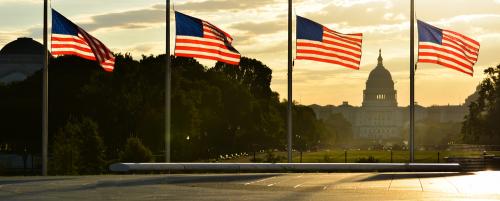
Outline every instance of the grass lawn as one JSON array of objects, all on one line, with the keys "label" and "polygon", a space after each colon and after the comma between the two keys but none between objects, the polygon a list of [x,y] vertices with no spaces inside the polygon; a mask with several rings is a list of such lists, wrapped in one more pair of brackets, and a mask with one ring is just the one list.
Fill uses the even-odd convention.
[{"label": "grass lawn", "polygon": [[[331,151],[303,152],[302,162],[307,163],[345,163],[345,154],[343,150],[333,150]],[[372,155],[377,161],[382,163],[387,162],[391,162],[391,151],[356,151],[347,151],[347,162],[350,163],[356,162],[361,158],[367,158]],[[478,151],[439,151],[439,162],[445,162],[444,157],[477,157],[482,155],[482,152]],[[434,163],[438,162],[438,151],[415,151],[415,162],[424,163]],[[401,163],[409,162],[409,151],[392,151],[392,162]],[[252,153],[249,152],[250,156],[236,159],[224,160],[220,162],[234,162],[245,163],[250,162],[253,157]],[[286,162],[286,152],[272,152],[277,156],[281,156],[282,158],[281,162]],[[293,162],[300,162],[300,152],[293,152]],[[264,161],[266,157],[267,153],[257,153],[255,157]],[[500,152],[487,152],[490,154],[500,155]]]}]

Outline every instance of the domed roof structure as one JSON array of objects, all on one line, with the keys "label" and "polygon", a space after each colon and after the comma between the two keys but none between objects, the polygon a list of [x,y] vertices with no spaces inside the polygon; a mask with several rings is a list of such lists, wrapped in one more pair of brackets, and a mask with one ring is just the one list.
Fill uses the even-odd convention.
[{"label": "domed roof structure", "polygon": [[369,88],[390,88],[394,89],[394,83],[392,79],[392,77],[390,73],[383,65],[383,59],[381,55],[381,50],[379,50],[378,64],[377,65],[370,73],[367,82],[366,87]]},{"label": "domed roof structure", "polygon": [[18,38],[18,39],[9,43],[3,47],[0,51],[0,55],[42,55],[43,53],[43,45],[40,43],[36,41],[31,38],[27,38],[21,37],[23,38]]},{"label": "domed roof structure", "polygon": [[0,51],[0,82],[4,83],[8,83],[16,81],[22,81],[35,72],[43,68],[43,45],[36,41],[30,38],[19,38],[4,46]]},{"label": "domed roof structure", "polygon": [[396,99],[397,93],[394,89],[394,83],[391,75],[389,71],[384,67],[383,63],[383,59],[381,55],[381,50],[379,50],[378,64],[370,73],[368,79],[366,83],[366,88],[364,91],[363,101],[362,106],[379,107],[397,107],[397,103]]}]

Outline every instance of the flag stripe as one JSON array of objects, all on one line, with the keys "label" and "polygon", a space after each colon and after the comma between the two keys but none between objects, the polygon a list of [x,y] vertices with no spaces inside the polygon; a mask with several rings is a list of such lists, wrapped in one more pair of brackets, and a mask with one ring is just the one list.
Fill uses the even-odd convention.
[{"label": "flag stripe", "polygon": [[460,61],[456,58],[452,56],[442,52],[436,51],[430,51],[428,52],[420,52],[419,54],[419,58],[420,56],[425,57],[434,57],[442,60],[446,60],[451,62],[460,67],[471,69],[472,69],[472,65],[471,64],[467,64]]},{"label": "flag stripe", "polygon": [[359,65],[356,65],[348,64],[342,61],[336,60],[331,59],[330,57],[326,58],[322,58],[315,56],[297,56],[297,59],[306,60],[310,60],[315,61],[328,63],[335,64],[345,67],[357,70],[359,70]]},{"label": "flag stripe", "polygon": [[299,49],[298,51],[297,49],[297,54],[303,54],[301,53],[308,54],[314,54],[323,56],[328,57],[336,58],[347,61],[354,63],[357,63],[361,60],[357,59],[353,59],[345,56],[342,56],[336,53],[331,53],[321,51],[311,50],[307,50]]},{"label": "flag stripe", "polygon": [[190,54],[194,55],[195,54],[199,54],[203,56],[210,56],[215,58],[219,58],[225,60],[234,62],[238,62],[239,60],[239,58],[228,57],[217,53],[205,52],[198,51],[186,50],[176,50],[175,54]]},{"label": "flag stripe", "polygon": [[447,30],[443,30],[443,34],[449,35],[454,37],[458,39],[458,40],[462,40],[467,43],[471,46],[477,48],[475,49],[479,49],[480,45],[480,43],[464,35],[457,32]]},{"label": "flag stripe", "polygon": [[425,63],[432,63],[441,65],[445,67],[446,67],[462,72],[471,76],[473,76],[473,71],[468,70],[464,70],[461,68],[460,68],[453,64],[451,64],[445,61],[436,59],[437,58],[434,57],[430,58],[422,58],[418,60],[418,62]]},{"label": "flag stripe", "polygon": [[324,37],[325,37],[338,40],[346,43],[351,44],[355,46],[361,46],[362,40],[363,39],[356,38],[352,38],[347,36],[343,36],[339,35],[331,34],[325,31],[324,33]]},{"label": "flag stripe", "polygon": [[299,52],[301,53],[297,53],[297,58],[302,57],[313,57],[321,59],[325,59],[334,60],[347,64],[355,66],[359,66],[359,61],[351,61],[343,59],[339,57],[323,55],[318,54],[314,53],[304,52]]},{"label": "flag stripe", "polygon": [[451,56],[464,63],[466,63],[469,65],[474,65],[474,61],[468,58],[464,55],[459,53],[457,53],[457,51],[450,50],[449,48],[435,45],[426,45],[422,44],[420,45],[419,46],[420,52],[430,52],[437,53],[437,54],[441,52],[444,54]]},{"label": "flag stripe", "polygon": [[325,34],[323,36],[323,40],[326,41],[330,41],[340,43],[342,43],[348,46],[352,46],[354,48],[360,48],[361,46],[361,42],[358,42],[351,39],[341,38],[341,37]]},{"label": "flag stripe", "polygon": [[353,58],[361,58],[361,54],[359,54],[359,51],[354,51],[350,49],[339,46],[330,45],[324,44],[322,44],[318,42],[311,42],[302,40],[298,40],[297,43],[297,48],[300,49],[319,48],[324,50],[325,51],[332,51],[342,53],[342,54],[351,56]]},{"label": "flag stripe", "polygon": [[238,59],[240,58],[239,54],[229,53],[224,52],[219,50],[216,50],[208,48],[196,47],[183,46],[179,46],[175,49],[178,50],[180,50],[197,51],[210,53],[219,54],[226,57],[230,57],[233,58]]},{"label": "flag stripe", "polygon": [[236,60],[228,59],[216,54],[212,54],[196,52],[188,51],[180,51],[176,53],[176,56],[185,57],[189,57],[207,59],[214,60],[230,64],[234,65],[238,65],[239,64],[239,60]]},{"label": "flag stripe", "polygon": [[477,56],[478,52],[479,49],[473,48],[469,48],[471,47],[464,44],[459,41],[454,40],[449,38],[445,36],[443,36],[443,40],[442,44],[445,45],[452,47],[460,51],[463,51],[473,56]]},{"label": "flag stripe", "polygon": [[66,49],[61,49],[57,51],[53,51],[52,54],[54,56],[58,56],[71,55],[81,57],[85,59],[96,61],[96,59],[94,55],[91,55],[91,56],[87,53],[78,51],[73,49],[68,48]]},{"label": "flag stripe", "polygon": [[86,47],[82,47],[81,45],[71,44],[53,44],[51,48],[56,50],[59,49],[75,49],[83,52],[90,53],[91,55],[92,51],[90,48]]}]

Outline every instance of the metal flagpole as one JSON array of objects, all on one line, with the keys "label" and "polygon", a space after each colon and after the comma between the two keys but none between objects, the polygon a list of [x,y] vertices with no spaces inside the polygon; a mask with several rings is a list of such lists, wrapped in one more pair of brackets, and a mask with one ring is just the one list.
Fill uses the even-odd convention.
[{"label": "metal flagpole", "polygon": [[415,83],[414,78],[415,74],[414,61],[414,0],[411,0],[411,6],[410,39],[410,134],[409,138],[410,150],[410,162],[414,162],[414,131],[415,111],[414,98],[415,100],[414,91],[415,93],[414,87]]},{"label": "metal flagpole", "polygon": [[42,105],[42,175],[47,177],[47,173],[48,167],[47,169],[48,159],[48,0],[44,0],[43,35],[44,56],[43,57],[43,82],[42,86],[43,90]]},{"label": "metal flagpole", "polygon": [[165,121],[165,162],[170,163],[171,161],[171,132],[170,134],[171,126],[171,69],[170,46],[170,0],[166,0],[166,71],[165,94],[165,110],[166,116]]},{"label": "metal flagpole", "polygon": [[293,63],[292,58],[292,0],[289,0],[288,3],[288,98],[287,119],[287,134],[288,148],[287,146],[288,154],[288,163],[292,163],[292,100],[293,102],[292,95],[292,67]]}]

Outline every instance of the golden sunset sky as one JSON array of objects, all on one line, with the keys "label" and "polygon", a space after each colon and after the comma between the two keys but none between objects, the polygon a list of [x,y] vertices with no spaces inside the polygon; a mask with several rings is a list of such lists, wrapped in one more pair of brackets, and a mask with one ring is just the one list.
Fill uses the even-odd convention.
[{"label": "golden sunset sky", "polygon": [[[351,105],[361,105],[362,94],[368,74],[376,65],[379,47],[381,48],[385,66],[392,74],[398,94],[398,105],[403,106],[409,105],[409,28],[410,0],[294,0],[295,14],[309,18],[330,28],[343,33],[360,32],[364,33],[361,69],[357,71],[329,64],[305,61],[296,61],[294,71],[294,99],[303,104],[337,105],[347,100]],[[444,29],[460,32],[479,41],[481,45],[479,60],[475,67],[474,77],[436,65],[426,64],[419,65],[416,75],[416,101],[421,105],[461,104],[467,96],[474,92],[476,86],[484,77],[482,72],[485,68],[500,64],[500,0],[415,0],[417,18]],[[179,0],[174,2],[176,10],[211,22],[232,35],[235,39],[233,45],[244,56],[261,60],[273,70],[272,89],[280,93],[281,98],[286,98],[287,40],[287,0]],[[138,60],[142,55],[161,54],[165,52],[165,1],[151,0],[52,0],[52,7],[102,41],[115,52],[129,52]],[[0,0],[0,47],[19,37],[32,37],[41,42],[43,1],[39,0]],[[175,30],[174,17],[172,13],[171,33],[173,42]],[[199,60],[208,67],[214,65],[213,61]]]}]

